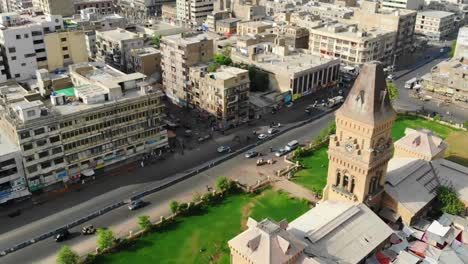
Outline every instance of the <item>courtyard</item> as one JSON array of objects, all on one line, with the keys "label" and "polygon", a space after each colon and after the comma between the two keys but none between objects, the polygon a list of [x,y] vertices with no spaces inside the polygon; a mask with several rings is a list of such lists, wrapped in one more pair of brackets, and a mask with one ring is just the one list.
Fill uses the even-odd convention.
[{"label": "courtyard", "polygon": [[197,263],[230,263],[229,250],[227,242],[245,229],[248,216],[260,221],[266,217],[278,221],[283,219],[292,220],[309,210],[309,205],[307,201],[291,198],[285,193],[268,189],[258,194],[241,194],[229,196],[219,204],[208,207],[196,215],[185,217],[180,217],[172,224],[164,228],[159,229],[138,239],[127,248],[118,252],[98,257],[96,263]]}]

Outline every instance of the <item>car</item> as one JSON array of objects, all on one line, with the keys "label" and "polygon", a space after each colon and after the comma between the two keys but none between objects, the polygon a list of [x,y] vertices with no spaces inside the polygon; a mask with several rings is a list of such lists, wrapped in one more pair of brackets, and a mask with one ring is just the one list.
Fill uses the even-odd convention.
[{"label": "car", "polygon": [[217,152],[220,153],[231,152],[231,148],[228,146],[221,146],[217,148]]},{"label": "car", "polygon": [[87,226],[83,226],[82,230],[82,234],[85,235],[91,235],[95,233],[96,231],[96,230],[93,225],[89,225]]},{"label": "car", "polygon": [[275,156],[280,157],[287,153],[287,150],[283,148],[278,149],[275,153]]},{"label": "car", "polygon": [[133,201],[132,201],[128,207],[129,210],[132,211],[142,207],[144,204],[144,202],[142,200],[138,199]]},{"label": "car", "polygon": [[386,80],[389,81],[393,81],[395,77],[393,74],[391,74],[387,76]]},{"label": "car", "polygon": [[69,238],[70,234],[71,233],[67,230],[69,229],[64,229],[62,230],[58,233],[55,235],[55,240],[56,242],[60,242],[64,241]]},{"label": "car", "polygon": [[269,135],[265,134],[261,133],[263,134],[258,135],[258,139],[260,140],[264,140],[265,139],[269,137],[267,136]]},{"label": "car", "polygon": [[248,151],[245,155],[245,158],[252,158],[257,156],[260,154],[256,151],[254,150],[250,150],[252,151]]},{"label": "car", "polygon": [[208,134],[204,136],[200,136],[198,139],[199,144],[200,143],[208,140],[212,137],[210,136],[212,135]]},{"label": "car", "polygon": [[313,108],[316,108],[317,104],[317,101],[316,103],[309,105],[305,108],[305,112],[309,114],[309,112],[310,114]]},{"label": "car", "polygon": [[269,128],[268,130],[268,134],[274,134],[280,131],[276,128]]}]

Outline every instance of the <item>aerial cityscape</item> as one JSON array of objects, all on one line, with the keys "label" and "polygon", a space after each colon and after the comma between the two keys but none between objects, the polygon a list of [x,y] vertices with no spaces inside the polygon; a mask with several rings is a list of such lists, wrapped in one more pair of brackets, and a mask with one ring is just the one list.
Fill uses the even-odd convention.
[{"label": "aerial cityscape", "polygon": [[40,263],[75,264],[149,263],[168,264],[468,264],[468,0],[72,0],[0,0],[0,264]]}]

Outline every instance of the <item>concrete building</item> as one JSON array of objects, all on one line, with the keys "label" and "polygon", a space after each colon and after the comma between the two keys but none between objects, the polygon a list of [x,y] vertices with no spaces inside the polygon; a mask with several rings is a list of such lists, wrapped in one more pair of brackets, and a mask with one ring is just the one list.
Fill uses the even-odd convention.
[{"label": "concrete building", "polygon": [[367,62],[378,60],[386,64],[392,64],[393,58],[396,32],[378,28],[366,29],[361,29],[357,24],[348,24],[337,22],[326,22],[316,28],[309,29],[309,50],[311,50],[312,54],[324,56],[331,58],[336,58],[347,64],[354,66],[361,65]]},{"label": "concrete building", "polygon": [[243,21],[258,21],[264,19],[266,16],[266,10],[265,6],[261,5],[259,5],[254,1],[246,1],[240,0],[242,1],[233,1],[233,6],[232,13],[234,17],[239,18]]},{"label": "concrete building", "polygon": [[186,87],[189,83],[189,68],[197,64],[210,62],[213,58],[214,54],[213,40],[209,39],[206,34],[188,33],[182,33],[184,34],[167,36],[162,38],[161,43],[162,61],[161,65],[163,73],[163,85],[167,96],[174,102],[183,106],[188,106],[190,97]]},{"label": "concrete building", "polygon": [[131,32],[124,29],[119,28],[111,30],[103,31],[97,31],[96,36],[96,45],[97,49],[96,58],[97,61],[104,62],[116,68],[125,72],[127,71],[127,62],[128,54],[131,49],[140,48],[144,47],[144,38],[137,34]]},{"label": "concrete building", "polygon": [[213,12],[214,8],[214,0],[177,0],[177,19],[185,23],[193,25],[201,25],[206,20],[207,16]]},{"label": "concrete building", "polygon": [[352,8],[339,6],[333,4],[317,2],[313,2],[311,1],[304,5],[301,9],[303,11],[307,11],[313,15],[317,16],[321,19],[348,19],[352,16],[354,12]]},{"label": "concrete building", "polygon": [[253,35],[262,33],[267,31],[268,29],[273,28],[274,23],[271,21],[263,20],[261,21],[253,21],[241,22],[237,24],[237,35],[242,36],[249,34],[249,35]]},{"label": "concrete building", "polygon": [[0,45],[2,48],[4,68],[1,75],[5,76],[9,79],[14,79],[21,81],[33,78],[36,74],[37,68],[47,68],[47,56],[46,47],[44,41],[46,35],[63,29],[63,20],[61,16],[30,16],[20,15],[16,13],[4,13],[0,15],[1,22],[0,31]]},{"label": "concrete building", "polygon": [[133,20],[138,23],[144,23],[147,19],[155,17],[161,16],[162,12],[162,5],[169,3],[174,3],[174,0],[127,0],[123,1],[121,0],[114,3],[116,4],[120,14],[125,17]]},{"label": "concrete building", "polygon": [[461,28],[460,29],[457,37],[456,44],[454,58],[462,58],[460,57],[468,58],[468,26],[466,26]]},{"label": "concrete building", "polygon": [[56,91],[68,88],[73,87],[73,83],[67,71],[65,70],[57,70],[50,72],[46,69],[39,69],[36,73],[37,86],[42,97],[47,98],[52,93]]},{"label": "concrete building", "polygon": [[66,31],[64,32],[60,32],[48,34],[44,36],[44,43],[47,55],[47,69],[51,71],[73,64],[80,63],[88,61],[88,57],[86,45],[85,34],[83,31]]},{"label": "concrete building", "polygon": [[94,8],[96,13],[101,15],[114,14],[115,11],[115,7],[112,0],[75,0],[73,4],[74,4],[75,15],[76,14],[80,14],[82,9],[83,10],[89,8]]},{"label": "concrete building", "polygon": [[383,8],[392,9],[402,9],[417,10],[421,10],[424,6],[424,0],[384,0],[380,3]]},{"label": "concrete building", "polygon": [[427,37],[428,39],[437,41],[442,40],[446,38],[456,30],[455,25],[455,14],[450,12],[440,11],[422,11],[417,14],[415,33]]},{"label": "concrete building", "polygon": [[302,49],[307,49],[309,42],[309,33],[308,29],[303,27],[290,25],[284,26],[276,26],[269,30],[268,31],[276,35],[275,43],[280,45],[284,45],[288,47]]},{"label": "concrete building", "polygon": [[399,56],[406,51],[409,52],[412,48],[414,44],[414,31],[416,20],[417,12],[405,9],[393,10],[379,8],[378,3],[367,1],[362,1],[359,9],[355,9],[353,16],[349,19],[354,23],[357,23],[360,28],[367,30],[374,28],[396,32],[396,35],[394,47],[394,54]]},{"label": "concrete building", "polygon": [[66,17],[72,16],[75,13],[73,1],[71,0],[33,0],[33,9],[36,10],[44,12],[45,14],[52,15],[58,15]]},{"label": "concrete building", "polygon": [[448,97],[454,100],[465,102],[468,102],[468,58],[454,58],[440,63],[432,68],[432,71],[422,76],[422,89],[430,93],[435,93],[436,95]]},{"label": "concrete building", "polygon": [[127,68],[129,72],[139,72],[149,77],[147,78],[152,80],[150,82],[161,82],[161,51],[156,49],[152,47],[143,47],[145,48],[132,49],[128,54],[127,62],[128,68]]},{"label": "concrete building", "polygon": [[2,133],[20,146],[27,179],[30,191],[34,192],[62,182],[74,181],[93,174],[95,170],[114,164],[151,151],[167,147],[167,136],[162,117],[164,105],[161,101],[162,93],[152,89],[143,82],[145,75],[137,73],[127,75],[102,63],[84,63],[70,66],[69,74],[75,87],[57,91],[48,100],[41,100],[40,96],[29,93],[24,89],[18,89],[19,95],[13,100],[3,101],[2,105],[7,111],[1,111],[2,115],[0,122]]},{"label": "concrete building", "polygon": [[431,131],[423,129],[417,130],[406,128],[405,131],[405,136],[398,140],[394,145],[394,157],[397,158],[404,157],[415,158],[429,161],[434,159],[443,158],[446,150],[448,146],[443,140]]},{"label": "concrete building", "polygon": [[249,116],[249,90],[250,86],[249,73],[247,70],[231,67],[224,66],[220,68],[215,72],[207,72],[207,65],[190,67],[190,80],[187,89],[190,94],[189,104],[191,104],[196,108],[208,113],[216,118],[219,127],[224,127],[236,126],[248,120]]},{"label": "concrete building", "polygon": [[161,16],[165,19],[169,20],[173,20],[177,19],[177,12],[176,3],[166,3],[161,6],[161,11],[162,15]]},{"label": "concrete building", "polygon": [[292,99],[294,100],[302,96],[314,93],[321,89],[326,89],[332,87],[337,83],[339,72],[339,60],[319,57],[300,50],[292,52],[284,47],[276,46],[271,43],[261,43],[243,47],[236,47],[231,53],[232,60],[239,63],[252,64],[261,70],[267,73],[269,78],[269,89],[278,92],[282,95],[281,100],[287,101]]},{"label": "concrete building", "polygon": [[98,9],[94,7],[90,7],[88,8],[80,10],[80,17],[78,18],[75,17],[72,21],[78,28],[88,31],[89,30],[106,30],[115,29],[119,27],[124,29],[127,25],[127,19],[117,14],[100,14]]},{"label": "concrete building", "polygon": [[223,10],[224,11],[213,11],[211,14],[207,15],[206,21],[205,21],[204,25],[207,26],[208,30],[214,32],[216,31],[216,26],[218,21],[231,18],[231,12],[226,10],[227,11]]}]

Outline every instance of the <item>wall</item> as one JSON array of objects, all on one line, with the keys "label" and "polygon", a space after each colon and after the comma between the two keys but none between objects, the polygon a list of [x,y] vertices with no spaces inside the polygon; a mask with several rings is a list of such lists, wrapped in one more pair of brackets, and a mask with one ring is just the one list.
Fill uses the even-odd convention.
[{"label": "wall", "polygon": [[[47,54],[47,67],[49,71],[55,70],[61,68],[70,64],[74,64],[88,61],[88,57],[86,45],[85,35],[83,31],[76,31],[72,32],[68,32],[54,33],[45,35],[44,40],[45,45]],[[68,54],[69,59],[63,58]],[[66,39],[66,41],[62,41],[62,39]]]}]

